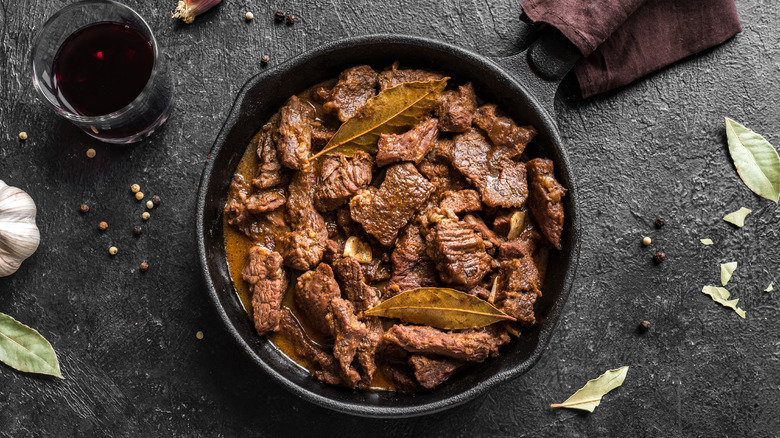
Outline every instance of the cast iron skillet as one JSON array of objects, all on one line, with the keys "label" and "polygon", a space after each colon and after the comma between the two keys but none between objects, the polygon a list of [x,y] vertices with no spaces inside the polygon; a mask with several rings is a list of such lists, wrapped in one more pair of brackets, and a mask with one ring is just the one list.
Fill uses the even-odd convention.
[{"label": "cast iron skillet", "polygon": [[[572,284],[579,254],[579,221],[576,184],[562,141],[551,113],[557,81],[540,79],[538,71],[549,77],[560,76],[573,65],[577,55],[570,46],[560,45],[560,36],[546,34],[527,51],[507,58],[493,59],[444,43],[416,37],[392,35],[376,35],[345,39],[317,48],[276,67],[270,68],[250,79],[240,92],[227,119],[212,148],[200,184],[197,206],[197,233],[199,256],[208,292],[222,321],[239,346],[257,365],[282,386],[306,400],[331,409],[355,415],[386,418],[416,416],[444,410],[466,402],[529,370],[541,355],[547,344]],[[501,349],[500,355],[457,375],[434,390],[414,393],[356,391],[317,382],[304,370],[285,357],[271,342],[258,336],[233,287],[224,250],[222,216],[231,177],[250,139],[290,96],[324,80],[335,77],[345,68],[367,63],[378,69],[388,66],[396,59],[405,67],[421,67],[448,72],[456,82],[472,81],[479,97],[494,102],[520,124],[533,124],[539,133],[528,147],[531,154],[547,157],[554,161],[557,179],[569,190],[565,200],[565,222],[562,251],[552,251],[542,297],[537,305],[537,325]],[[529,72],[527,60],[531,59],[538,74]]]}]

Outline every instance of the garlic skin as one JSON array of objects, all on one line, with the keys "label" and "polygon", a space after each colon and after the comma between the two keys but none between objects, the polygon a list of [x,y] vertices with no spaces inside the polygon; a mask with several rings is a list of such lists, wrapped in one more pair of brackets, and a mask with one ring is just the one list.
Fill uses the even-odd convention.
[{"label": "garlic skin", "polygon": [[176,9],[172,14],[172,18],[181,18],[185,23],[189,24],[194,21],[195,17],[205,12],[220,3],[223,0],[180,0]]},{"label": "garlic skin", "polygon": [[37,210],[34,202],[28,194],[19,188],[9,186],[0,179],[0,277],[9,276],[18,270],[22,262],[32,255],[38,248],[40,240],[40,234],[35,222]]}]

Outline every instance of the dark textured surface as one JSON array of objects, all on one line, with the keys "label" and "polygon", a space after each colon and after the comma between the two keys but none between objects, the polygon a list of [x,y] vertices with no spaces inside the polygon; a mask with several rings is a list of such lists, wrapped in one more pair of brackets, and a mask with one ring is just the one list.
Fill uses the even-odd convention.
[{"label": "dark textured surface", "polygon": [[[64,2],[0,1],[0,179],[27,190],[37,202],[42,239],[40,250],[15,275],[0,280],[0,310],[38,329],[52,342],[60,357],[66,381],[22,375],[0,366],[0,436],[100,435],[273,436],[346,430],[348,435],[395,436],[412,432],[421,436],[775,436],[780,428],[780,356],[777,344],[779,304],[775,294],[761,292],[775,277],[780,260],[777,206],[754,195],[739,182],[725,148],[722,116],[729,115],[780,143],[779,79],[780,7],[764,0],[741,1],[738,5],[745,31],[725,45],[680,63],[622,90],[583,103],[568,86],[561,93],[555,109],[578,178],[584,235],[577,280],[548,351],[532,371],[477,400],[448,412],[407,420],[367,420],[333,413],[294,398],[262,375],[235,348],[216,319],[198,273],[193,221],[197,185],[207,152],[239,88],[258,69],[262,53],[277,63],[325,42],[347,36],[379,32],[409,33],[443,39],[487,55],[510,55],[519,49],[518,2],[442,2],[420,8],[411,1],[254,3],[230,1],[186,27],[166,18],[171,6],[129,1],[150,22],[176,73],[176,105],[171,120],[148,141],[132,147],[102,146],[55,116],[37,100],[25,66],[33,32]],[[548,408],[606,369],[631,365],[625,385],[609,394],[592,415]],[[741,262],[729,288],[748,313],[746,321],[702,295],[700,286],[717,283],[719,262]],[[163,198],[139,239],[131,233],[144,208],[128,194],[132,182]],[[743,205],[754,210],[744,229],[735,229],[719,218]],[[299,16],[293,27],[273,24],[272,11],[278,7]],[[650,260],[655,249],[667,252],[667,261],[658,267]],[[641,336],[635,328],[645,318],[654,326]],[[666,217],[667,225],[658,231],[652,224],[657,216]],[[82,201],[93,207],[86,216],[76,212]],[[96,230],[100,219],[111,224],[106,234]],[[642,235],[654,237],[650,249],[640,245]],[[136,267],[144,259],[152,266],[144,275]],[[83,152],[96,147],[99,156],[89,161]],[[698,238],[711,237],[716,246],[702,247]],[[106,252],[112,243],[121,250],[113,259]],[[253,23],[243,21],[246,9],[255,12]],[[16,137],[24,129],[30,138],[22,144]]]}]

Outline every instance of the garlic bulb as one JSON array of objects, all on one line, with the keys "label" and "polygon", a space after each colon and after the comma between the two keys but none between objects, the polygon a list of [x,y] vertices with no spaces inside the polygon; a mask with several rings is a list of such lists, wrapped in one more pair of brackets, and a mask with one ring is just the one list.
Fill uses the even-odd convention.
[{"label": "garlic bulb", "polygon": [[35,223],[36,211],[35,203],[27,193],[18,188],[9,186],[0,179],[0,277],[9,276],[18,270],[22,262],[33,254],[38,247],[40,240],[40,233]]}]

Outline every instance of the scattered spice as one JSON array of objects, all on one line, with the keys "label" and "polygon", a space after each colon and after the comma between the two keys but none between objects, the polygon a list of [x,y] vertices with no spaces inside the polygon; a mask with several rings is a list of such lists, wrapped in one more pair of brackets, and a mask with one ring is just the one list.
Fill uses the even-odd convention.
[{"label": "scattered spice", "polygon": [[173,18],[181,18],[185,23],[189,24],[194,21],[195,17],[207,11],[222,1],[223,0],[180,0],[176,9],[171,16]]},{"label": "scattered spice", "polygon": [[117,254],[118,252],[118,248],[114,246],[113,246],[109,248],[109,254],[113,256]]},{"label": "scattered spice", "polygon": [[204,337],[204,333],[202,331],[198,331],[196,334],[196,338],[199,340],[202,340]]},{"label": "scattered spice", "polygon": [[731,119],[726,117],[726,129],[729,151],[738,175],[749,189],[758,195],[778,203],[780,196],[780,156],[774,148],[764,137]]},{"label": "scattered spice", "polygon": [[655,222],[656,227],[659,228],[663,227],[666,223],[665,219],[663,218],[657,218]]},{"label": "scattered spice", "polygon": [[640,331],[645,332],[646,332],[650,329],[651,325],[651,324],[649,321],[645,320],[646,321],[642,321],[639,326]]},{"label": "scattered spice", "polygon": [[86,204],[81,204],[79,208],[80,212],[83,213],[87,213],[89,210],[90,209],[88,205]]},{"label": "scattered spice", "polygon": [[147,271],[149,267],[148,263],[144,261],[140,264],[139,268],[141,272],[145,272]]},{"label": "scattered spice", "polygon": [[18,134],[20,140],[25,141],[28,137],[27,133],[24,131],[23,131]]},{"label": "scattered spice", "polygon": [[143,212],[141,216],[143,220],[148,220],[150,217],[150,213],[148,212]]},{"label": "scattered spice", "polygon": [[141,200],[144,198],[144,193],[139,191],[135,195],[136,199],[140,201]]},{"label": "scattered spice", "polygon": [[101,231],[105,231],[108,227],[108,226],[107,222],[103,221],[101,221],[98,226]]},{"label": "scattered spice", "polygon": [[730,213],[723,217],[723,220],[732,224],[738,227],[743,227],[746,216],[753,211],[742,206],[740,209],[734,212]]},{"label": "scattered spice", "polygon": [[137,225],[133,227],[133,233],[136,235],[141,235],[143,230],[142,231],[142,227],[139,225]]},{"label": "scattered spice", "polygon": [[286,16],[286,24],[288,25],[292,25],[295,23],[296,17],[295,15],[291,14]]},{"label": "scattered spice", "polygon": [[700,239],[700,241],[703,245],[707,246],[715,244],[714,243],[711,239],[707,238],[703,238],[705,239]]},{"label": "scattered spice", "polygon": [[736,262],[725,263],[720,265],[720,269],[721,279],[722,286],[726,286],[732,276],[734,271],[737,269],[738,263]]},{"label": "scattered spice", "polygon": [[152,198],[152,201],[155,206],[159,205],[161,201],[160,197],[158,195],[154,195]]},{"label": "scattered spice", "polygon": [[274,18],[276,22],[282,22],[285,18],[286,14],[284,11],[280,10],[276,10],[274,14]]},{"label": "scattered spice", "polygon": [[245,17],[247,21],[249,21],[253,20],[254,16],[255,15],[251,12],[246,12]]},{"label": "scattered spice", "polygon": [[659,251],[654,254],[653,259],[654,263],[659,264],[665,261],[666,257],[665,253]]},{"label": "scattered spice", "polygon": [[140,186],[137,184],[132,184],[131,187],[131,191],[134,193],[138,193],[140,190]]},{"label": "scattered spice", "polygon": [[96,155],[96,150],[92,148],[91,148],[86,151],[86,156],[89,158],[94,158]]},{"label": "scattered spice", "polygon": [[626,376],[629,367],[625,366],[617,369],[609,370],[597,378],[589,381],[580,389],[576,392],[564,402],[559,404],[551,404],[550,406],[554,408],[562,407],[566,408],[583,410],[591,412],[599,405],[604,395],[622,385]]},{"label": "scattered spice", "polygon": [[270,61],[270,56],[268,55],[263,55],[261,58],[261,64],[264,66],[268,65]]},{"label": "scattered spice", "polygon": [[648,236],[645,236],[642,240],[643,245],[645,245],[646,246],[651,244],[652,243],[652,239]]},{"label": "scattered spice", "polygon": [[146,206],[149,210],[150,209],[154,208],[154,204],[152,200],[148,200],[146,204]]},{"label": "scattered spice", "polygon": [[773,283],[770,283],[766,289],[765,288],[764,292],[769,292],[773,291]]},{"label": "scattered spice", "polygon": [[716,302],[726,307],[733,309],[741,318],[746,319],[746,311],[737,307],[739,299],[729,300],[730,296],[730,292],[726,289],[722,287],[708,286],[704,286],[701,293],[708,295]]}]

